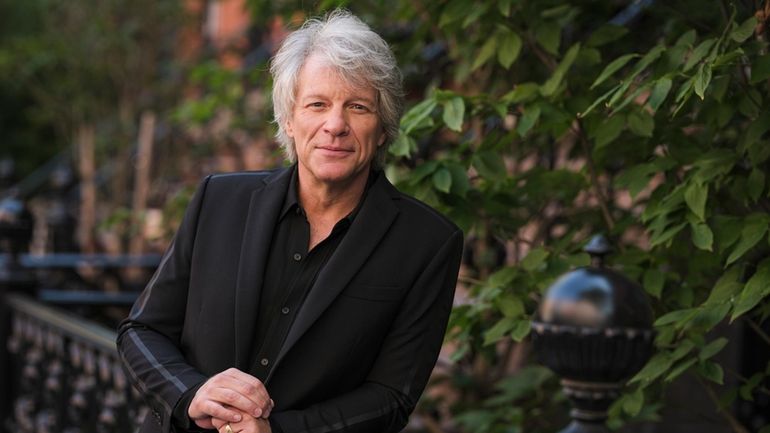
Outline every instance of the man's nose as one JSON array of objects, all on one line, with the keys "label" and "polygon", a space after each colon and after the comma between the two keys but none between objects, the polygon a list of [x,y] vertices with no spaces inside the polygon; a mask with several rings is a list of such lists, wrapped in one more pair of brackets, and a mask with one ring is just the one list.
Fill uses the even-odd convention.
[{"label": "man's nose", "polygon": [[346,136],[349,132],[349,126],[347,118],[343,108],[335,108],[329,111],[324,126],[324,131],[333,136]]}]

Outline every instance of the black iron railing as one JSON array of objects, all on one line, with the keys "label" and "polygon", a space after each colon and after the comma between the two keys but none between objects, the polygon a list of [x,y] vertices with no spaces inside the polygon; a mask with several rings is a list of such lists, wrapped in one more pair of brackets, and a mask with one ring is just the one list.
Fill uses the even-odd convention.
[{"label": "black iron railing", "polygon": [[6,378],[11,411],[3,422],[8,432],[65,433],[135,432],[146,411],[139,396],[128,383],[119,362],[115,344],[115,332],[103,326],[58,309],[47,306],[31,298],[17,294],[7,294],[4,299],[11,322],[7,342],[10,377]]}]

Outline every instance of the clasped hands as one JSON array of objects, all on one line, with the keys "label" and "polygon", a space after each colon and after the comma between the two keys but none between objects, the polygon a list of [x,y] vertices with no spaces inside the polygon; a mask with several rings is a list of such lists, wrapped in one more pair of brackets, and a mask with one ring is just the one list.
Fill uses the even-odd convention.
[{"label": "clasped hands", "polygon": [[221,433],[269,433],[271,429],[267,420],[274,404],[269,396],[263,383],[256,378],[235,368],[231,368],[208,379],[197,391],[188,409],[188,416],[200,427],[206,429],[216,429]]}]

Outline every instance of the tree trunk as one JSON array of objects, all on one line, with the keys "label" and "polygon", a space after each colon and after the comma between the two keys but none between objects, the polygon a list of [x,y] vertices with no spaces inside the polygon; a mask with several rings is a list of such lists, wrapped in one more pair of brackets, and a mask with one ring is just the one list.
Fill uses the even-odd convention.
[{"label": "tree trunk", "polygon": [[151,157],[153,150],[153,139],[155,127],[155,114],[151,112],[144,112],[141,118],[138,141],[138,146],[136,162],[136,168],[134,180],[134,188],[131,219],[131,235],[129,243],[129,254],[142,254],[144,245],[143,216],[146,210],[147,199],[149,194]]},{"label": "tree trunk", "polygon": [[96,217],[96,197],[95,174],[95,133],[93,124],[81,124],[77,130],[76,137],[80,183],[80,206],[78,224],[78,242],[83,253],[93,253],[97,250],[94,236]]}]

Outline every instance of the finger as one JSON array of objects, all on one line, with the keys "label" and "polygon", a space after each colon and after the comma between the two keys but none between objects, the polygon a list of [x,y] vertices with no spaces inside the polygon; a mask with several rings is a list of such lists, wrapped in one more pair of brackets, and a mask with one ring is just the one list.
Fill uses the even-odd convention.
[{"label": "finger", "polygon": [[218,401],[209,399],[199,403],[199,410],[205,414],[206,414],[206,418],[214,418],[219,419],[225,422],[237,422],[242,420],[242,415],[239,409],[227,407]]},{"label": "finger", "polygon": [[233,390],[249,400],[248,401],[228,395],[225,398],[234,398],[231,400],[224,400],[224,402],[256,417],[264,416],[264,413],[271,410],[270,398],[264,385],[259,379],[233,368],[232,368],[220,374],[223,375],[214,382],[220,387]]},{"label": "finger", "polygon": [[211,423],[213,428],[218,430],[224,426],[226,423],[227,425],[227,421],[221,419],[215,418],[211,418]]},{"label": "finger", "polygon": [[238,390],[249,396],[253,396],[259,398],[260,402],[268,400],[269,396],[263,382],[253,376],[234,368],[231,368],[222,373],[222,379],[225,380],[225,378],[234,380],[231,382],[228,381],[228,384],[236,386]]},{"label": "finger", "polygon": [[271,399],[269,399],[268,405],[266,410],[264,410],[262,416],[260,417],[267,419],[270,415],[274,407],[274,401]]}]

